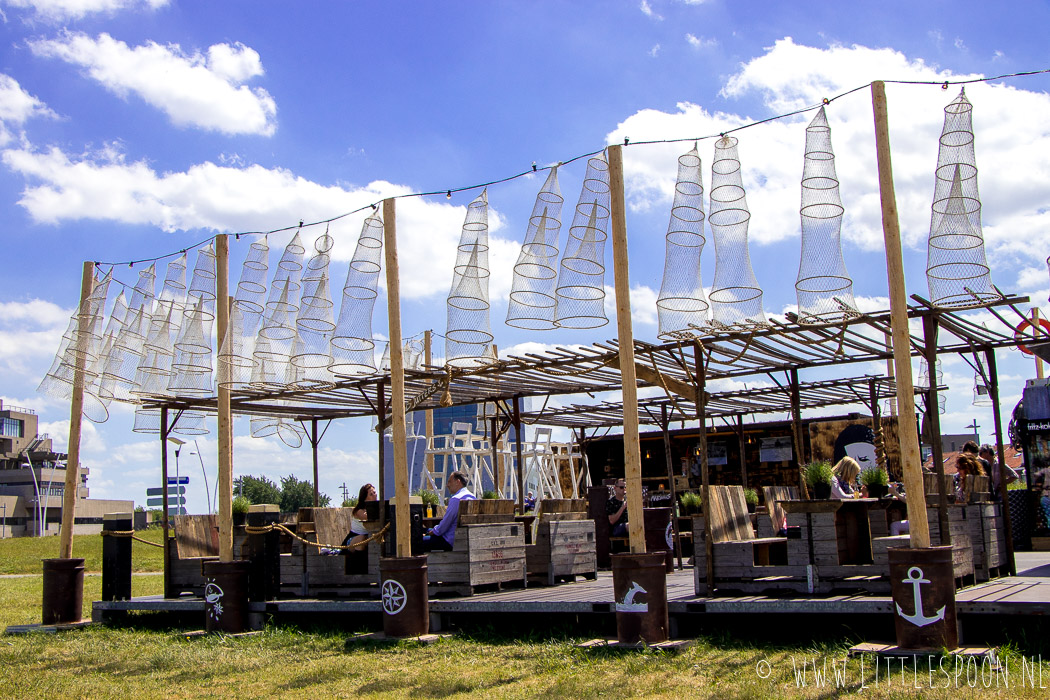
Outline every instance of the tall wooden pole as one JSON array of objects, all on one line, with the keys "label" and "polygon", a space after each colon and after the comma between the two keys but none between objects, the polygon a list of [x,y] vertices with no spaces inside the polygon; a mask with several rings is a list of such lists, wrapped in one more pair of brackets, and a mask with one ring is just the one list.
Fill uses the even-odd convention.
[{"label": "tall wooden pole", "polygon": [[940,540],[941,545],[952,545],[949,518],[947,494],[945,488],[943,450],[939,420],[939,404],[936,372],[938,324],[937,316],[926,314],[923,318],[924,352],[930,384],[927,390],[926,401],[927,407],[926,416],[929,427],[934,471],[938,481],[937,503]]},{"label": "tall wooden pole", "polygon": [[665,456],[665,460],[672,500],[671,505],[671,517],[676,556],[678,560],[678,568],[683,569],[680,532],[676,507],[678,502],[671,452],[671,445],[669,433],[668,407],[664,403],[661,407],[661,429]]},{"label": "tall wooden pole", "polygon": [[1010,575],[1016,576],[1016,570],[1013,543],[1006,474],[1005,449],[1002,432],[1002,421],[999,401],[998,380],[995,353],[994,348],[989,347],[984,350],[989,370],[988,382],[993,411],[994,429],[999,475],[999,493],[1002,506],[1007,558]]},{"label": "tall wooden pole", "polygon": [[[430,449],[434,433],[434,418],[432,409],[425,410],[425,427],[426,447]],[[427,329],[424,333],[424,366],[430,367],[432,360],[432,331]],[[425,467],[432,479],[434,474],[435,458],[433,453],[425,453]]]},{"label": "tall wooden pole", "polygon": [[[230,389],[220,384],[217,395],[218,451],[218,481],[219,561],[224,562],[233,562],[233,534],[232,511],[233,488],[232,465],[232,438],[233,426],[230,397]],[[216,238],[216,254],[217,338],[226,338],[229,321],[229,247],[227,234],[218,234]]]},{"label": "tall wooden pole", "polygon": [[318,436],[318,420],[314,417],[311,421],[311,435],[310,440],[312,451],[313,481],[313,507],[319,507],[319,471],[318,448],[319,439]]},{"label": "tall wooden pole", "polygon": [[524,515],[524,475],[525,467],[523,459],[522,446],[521,396],[515,395],[513,398],[513,411],[512,418],[515,431],[515,442],[516,472],[518,512]]},{"label": "tall wooden pole", "polygon": [[705,535],[704,542],[706,561],[706,595],[710,596],[715,589],[714,570],[714,554],[711,519],[708,513],[712,510],[709,505],[710,489],[709,472],[708,445],[706,431],[706,368],[704,364],[702,351],[698,342],[694,341],[693,348],[694,370],[697,389],[697,394],[694,404],[699,427],[699,444],[702,486],[702,507],[705,515],[704,522]]},{"label": "tall wooden pole", "polygon": [[881,80],[871,83],[875,126],[878,169],[891,311],[891,322],[898,414],[903,418],[898,423],[902,460],[902,469],[906,491],[911,544],[913,548],[929,548],[930,541],[921,465],[921,457],[914,418],[915,414],[908,321],[908,313],[899,226],[892,171],[885,86]]},{"label": "tall wooden pole", "polygon": [[[94,289],[94,274],[95,266],[93,262],[84,262],[82,270],[81,294],[77,324],[77,341],[70,413],[67,464],[63,497],[62,517],[60,535],[60,558],[68,559],[72,557],[72,538],[77,494],[79,483],[81,432],[85,382],[85,371],[88,347],[88,333],[90,321],[87,302]],[[43,525],[46,531],[46,521]]]},{"label": "tall wooden pole", "polygon": [[644,529],[637,391],[633,331],[631,314],[622,158],[622,146],[615,145],[608,148],[611,194],[611,225],[620,369],[622,382],[625,479],[627,490],[628,531],[631,553],[645,553]]},{"label": "tall wooden pole", "polygon": [[390,350],[392,439],[393,446],[396,507],[397,554],[400,558],[412,556],[409,502],[409,478],[407,461],[404,370],[400,309],[399,268],[397,247],[395,199],[383,200],[384,237],[387,289],[387,300]]}]

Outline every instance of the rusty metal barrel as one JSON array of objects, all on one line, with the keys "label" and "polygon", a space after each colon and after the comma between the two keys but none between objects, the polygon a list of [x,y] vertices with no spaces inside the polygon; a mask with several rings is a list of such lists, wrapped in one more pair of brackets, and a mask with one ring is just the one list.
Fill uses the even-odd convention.
[{"label": "rusty metal barrel", "polygon": [[665,567],[667,572],[674,571],[673,558],[673,537],[671,523],[671,509],[664,507],[643,509],[645,539],[646,552],[665,552]]},{"label": "rusty metal barrel", "polygon": [[429,632],[429,613],[427,556],[415,556],[413,557],[389,557],[380,559],[381,589],[381,598],[383,609],[384,632],[389,637],[401,638],[422,636]]},{"label": "rusty metal barrel", "polygon": [[666,556],[663,551],[643,554],[628,553],[611,555],[618,642],[625,644],[636,644],[642,642],[650,644],[667,641],[669,627],[665,560]]},{"label": "rusty metal barrel", "polygon": [[46,625],[78,622],[82,619],[84,568],[84,558],[42,559],[43,569],[42,623]]},{"label": "rusty metal barrel", "polygon": [[921,549],[909,548],[892,548],[888,550],[896,635],[899,648],[912,650],[952,650],[958,648],[958,629],[955,600],[955,583],[951,545]]},{"label": "rusty metal barrel", "polygon": [[[132,538],[125,536],[108,535],[102,539],[102,581],[101,600],[106,601],[131,600],[132,566]],[[103,527],[106,532],[127,532],[133,530],[133,513],[108,513],[103,515]]]},{"label": "rusty metal barrel", "polygon": [[205,601],[206,629],[209,633],[214,632],[239,633],[249,629],[249,614],[248,585],[251,562],[243,560],[228,562],[210,561],[204,562],[205,589],[204,593]]}]

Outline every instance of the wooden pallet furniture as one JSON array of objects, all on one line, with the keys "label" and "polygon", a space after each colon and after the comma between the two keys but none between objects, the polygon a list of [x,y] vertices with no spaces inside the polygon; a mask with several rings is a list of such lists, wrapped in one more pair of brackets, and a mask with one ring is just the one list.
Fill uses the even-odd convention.
[{"label": "wooden pallet furniture", "polygon": [[597,575],[594,521],[587,517],[586,501],[582,499],[544,499],[538,505],[533,543],[525,546],[528,581],[554,585],[557,581],[567,580],[574,581],[577,575],[593,580]]},{"label": "wooden pallet furniture", "polygon": [[[775,588],[778,583],[771,580],[767,583],[764,579],[793,579],[800,575],[804,576],[804,570],[796,571],[787,564],[787,537],[756,537],[741,486],[710,486],[709,491],[709,502],[704,504],[704,518],[710,518],[715,586],[751,588],[752,584]],[[697,596],[706,588],[707,562],[703,518],[694,518],[695,565],[694,586]]]},{"label": "wooden pallet furniture", "polygon": [[217,516],[213,514],[207,515],[174,515],[174,537],[167,542],[170,552],[169,569],[165,574],[168,578],[168,589],[175,597],[185,592],[203,596],[205,581],[203,566],[204,562],[218,560],[219,549]]},{"label": "wooden pallet furniture", "polygon": [[[281,592],[304,597],[325,597],[375,593],[379,582],[379,566],[380,548],[378,542],[371,542],[358,552],[332,554],[321,552],[324,545],[341,545],[350,530],[351,508],[313,508],[300,510],[299,534],[322,547],[307,544],[294,539],[290,555],[281,555]],[[310,521],[301,520],[305,515],[309,515]]]},{"label": "wooden pallet furniture", "polygon": [[760,537],[769,537],[778,536],[786,520],[786,513],[781,504],[785,500],[799,500],[798,488],[789,486],[763,486],[762,490],[768,518],[759,518],[757,532]]},{"label": "wooden pallet furniture", "polygon": [[524,524],[514,521],[514,501],[501,499],[477,499],[460,502],[457,527],[452,551],[428,553],[428,580],[434,593],[448,591],[466,595],[472,595],[477,587],[526,581]]}]

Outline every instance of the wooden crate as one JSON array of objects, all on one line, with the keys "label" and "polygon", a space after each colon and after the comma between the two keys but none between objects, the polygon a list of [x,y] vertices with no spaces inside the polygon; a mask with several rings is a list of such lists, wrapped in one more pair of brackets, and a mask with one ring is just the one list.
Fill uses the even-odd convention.
[{"label": "wooden crate", "polygon": [[452,552],[432,552],[428,554],[428,579],[431,584],[459,585],[464,593],[471,593],[474,586],[525,580],[525,555],[524,526],[518,523],[467,524],[461,521],[457,528]]},{"label": "wooden crate", "polygon": [[552,585],[560,578],[582,575],[592,579],[596,577],[597,566],[595,542],[595,526],[593,520],[585,519],[586,513],[541,513],[536,532],[536,543],[526,546],[526,568],[530,580],[542,581]]}]

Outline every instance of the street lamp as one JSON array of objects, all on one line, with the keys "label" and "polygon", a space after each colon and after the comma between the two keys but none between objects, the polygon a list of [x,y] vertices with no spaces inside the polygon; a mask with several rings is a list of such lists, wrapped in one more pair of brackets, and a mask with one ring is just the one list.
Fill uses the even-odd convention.
[{"label": "street lamp", "polygon": [[[179,495],[179,457],[181,449],[186,442],[176,437],[172,437],[168,436],[168,441],[175,445],[176,481],[176,494]],[[181,514],[181,504],[180,506],[176,506],[178,514]],[[168,490],[168,484],[163,484],[164,489]]]},{"label": "street lamp", "polygon": [[964,427],[974,430],[975,437],[975,441],[980,446],[980,441],[979,434],[977,431],[981,426],[977,424],[976,419],[973,419],[972,423]]},{"label": "street lamp", "polygon": [[190,454],[196,454],[199,459],[202,471],[209,515],[212,511],[212,505],[211,494],[208,485],[207,476],[205,468],[196,438],[193,442],[196,452]]}]

